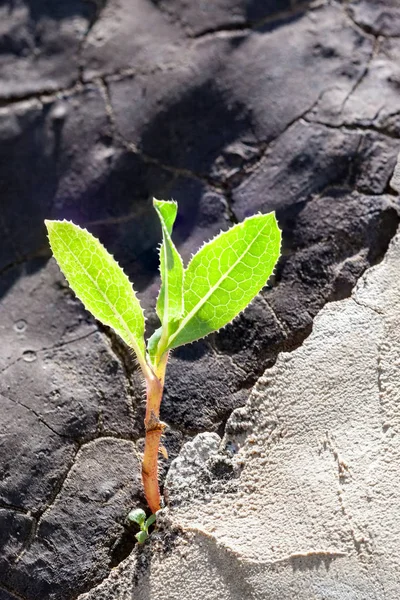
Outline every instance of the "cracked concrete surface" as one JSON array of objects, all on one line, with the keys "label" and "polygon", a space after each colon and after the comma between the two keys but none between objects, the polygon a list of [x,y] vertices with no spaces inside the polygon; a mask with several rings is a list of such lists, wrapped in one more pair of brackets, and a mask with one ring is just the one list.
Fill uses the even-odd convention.
[{"label": "cracked concrete surface", "polygon": [[[222,480],[237,495],[242,473],[233,462],[239,441],[249,436],[250,419],[239,417],[257,379],[276,362],[279,352],[299,347],[312,329],[314,318],[327,302],[347,298],[365,270],[382,259],[400,220],[397,178],[392,178],[400,145],[398,86],[399,23],[397,2],[366,0],[303,2],[280,0],[215,0],[212,11],[204,0],[76,0],[66,3],[14,0],[0,6],[0,328],[2,343],[0,358],[0,600],[70,600],[97,585],[130,552],[136,540],[124,523],[128,509],[143,502],[138,479],[138,457],[143,441],[143,384],[126,347],[89,317],[66,286],[50,256],[42,219],[64,217],[89,228],[114,254],[133,280],[147,313],[149,332],[157,326],[154,308],[158,288],[157,247],[161,235],[151,207],[151,196],[178,199],[179,209],[175,239],[185,261],[208,238],[255,211],[276,210],[284,238],[284,253],[273,281],[236,321],[208,339],[174,352],[169,367],[161,418],[170,425],[165,442],[171,460],[161,462],[161,480],[184,443],[203,431],[212,440],[235,429],[236,438],[228,443],[230,457],[216,458],[204,469],[193,449],[192,481],[199,500],[209,487],[215,495]],[[331,483],[343,487],[336,505],[340,524],[352,519],[346,485],[352,470],[333,433],[324,438],[323,463],[335,468],[336,477],[321,483],[321,495]],[[290,546],[276,558],[279,570],[289,564],[301,572],[303,562],[317,566],[343,563],[342,546],[315,544],[312,554]],[[346,543],[374,555],[374,546],[362,521],[347,530]],[[205,550],[217,563],[222,560],[213,542],[196,533],[193,543],[203,568]],[[139,555],[133,578],[144,589],[152,547]],[[166,530],[158,541],[166,552],[185,543],[176,533]],[[283,433],[273,418],[267,425],[271,443]],[[384,390],[387,369],[381,361],[379,386]],[[235,555],[229,554],[229,569],[239,569]],[[229,583],[229,576],[216,573],[216,582]],[[236,593],[245,598],[245,582]]]},{"label": "cracked concrete surface", "polygon": [[[291,353],[281,353],[275,365],[258,380],[245,407],[234,412],[228,421],[223,439],[216,434],[204,433],[185,445],[169,471],[165,486],[168,505],[163,528],[152,537],[147,549],[138,549],[97,588],[78,600],[103,600],[203,598],[208,599],[276,598],[305,599],[370,598],[396,600],[400,586],[399,551],[400,528],[398,471],[400,466],[397,369],[400,363],[400,319],[399,300],[400,236],[398,232],[381,265],[368,270],[359,282],[351,298],[326,305],[314,320],[313,331],[301,347]],[[165,543],[174,531],[176,538]]]}]

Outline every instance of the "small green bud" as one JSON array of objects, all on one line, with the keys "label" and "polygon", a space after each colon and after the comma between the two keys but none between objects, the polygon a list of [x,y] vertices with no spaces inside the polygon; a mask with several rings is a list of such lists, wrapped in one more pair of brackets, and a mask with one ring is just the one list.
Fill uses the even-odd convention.
[{"label": "small green bud", "polygon": [[131,511],[130,511],[127,517],[128,521],[134,522],[138,524],[142,527],[143,523],[145,522],[146,516],[145,512],[141,509],[135,509]]},{"label": "small green bud", "polygon": [[139,531],[135,536],[139,544],[143,544],[146,540],[148,537],[148,535],[146,531]]}]

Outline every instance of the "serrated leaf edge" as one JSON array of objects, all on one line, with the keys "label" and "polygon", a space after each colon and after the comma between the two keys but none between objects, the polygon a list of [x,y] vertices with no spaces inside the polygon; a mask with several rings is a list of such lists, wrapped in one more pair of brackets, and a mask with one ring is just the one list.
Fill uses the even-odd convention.
[{"label": "serrated leaf edge", "polygon": [[[241,314],[259,293],[266,284],[274,272],[275,266],[264,284],[260,288],[251,301],[241,310],[238,313],[229,323],[215,330],[197,338],[193,342],[206,337],[211,334],[221,330],[234,320],[237,316]],[[224,231],[222,229],[219,233],[209,240],[204,242],[195,254],[191,258],[185,270],[188,270],[190,265],[193,260],[202,249],[216,240],[220,237],[232,230],[232,227]],[[171,345],[179,333],[189,321],[188,317],[190,316],[190,319],[195,313],[193,308],[188,315],[181,322],[178,328],[168,340],[168,349],[172,349]],[[246,218],[235,226],[242,226],[247,222],[261,216],[266,216],[273,215],[276,222],[276,215],[274,211],[264,214],[259,212]],[[212,287],[202,299],[203,303],[214,293],[218,286],[216,285]],[[244,253],[228,270],[224,275],[224,279],[232,270],[243,257]],[[281,235],[278,254],[278,259],[279,259],[281,247]],[[281,231],[278,226],[279,233],[281,233]],[[183,344],[181,345],[186,345],[187,342]],[[199,302],[195,308],[200,304]]]},{"label": "serrated leaf edge", "polygon": [[[153,206],[156,212],[160,222],[163,240],[159,245],[159,253],[160,275],[161,283],[156,302],[156,311],[161,323],[161,334],[155,352],[150,357],[152,364],[157,357],[164,353],[164,349],[167,345],[170,328],[172,321],[171,317],[168,313],[168,293],[170,288],[169,283],[167,264],[167,241],[175,251],[182,268],[182,281],[180,293],[180,312],[172,319],[175,321],[181,318],[184,310],[183,291],[185,272],[182,258],[172,239],[172,237],[167,228],[160,207],[156,204],[161,202],[175,205],[177,213],[178,207],[177,201],[172,200],[164,201],[153,198]],[[162,314],[162,320],[157,308],[162,289],[164,292],[164,300]],[[164,266],[166,270],[164,281],[161,269],[161,257],[163,252],[163,256]],[[172,223],[171,232],[173,227]]]},{"label": "serrated leaf edge", "polygon": [[[183,299],[183,291],[184,277],[185,271],[182,259],[172,239],[172,237],[169,233],[167,229],[163,218],[161,218],[158,208],[154,205],[156,211],[159,218],[162,230],[162,234],[168,239],[175,250],[181,262],[182,266],[183,273],[181,293],[181,309],[180,314],[175,318],[180,318],[182,315],[184,310]],[[160,265],[161,263],[161,253],[166,251],[165,250],[164,238],[159,247],[159,253]],[[167,299],[164,303],[164,315],[165,317],[165,308],[168,304],[168,288],[166,284],[165,286],[166,294],[164,291],[164,297]],[[166,327],[169,321],[169,319],[164,317],[164,322],[162,324],[163,328]],[[178,207],[177,201],[172,200],[167,201],[161,201],[163,202],[167,202],[173,204]],[[157,299],[157,304],[161,293],[161,286]],[[160,272],[161,284],[163,284],[161,270]],[[166,257],[164,254],[164,261],[166,265]],[[154,198],[153,200],[160,202],[160,200]]]},{"label": "serrated leaf edge", "polygon": [[[131,286],[132,292],[138,303],[142,311],[144,320],[146,320],[143,309],[141,306],[140,302],[129,278],[114,257],[104,246],[99,239],[94,236],[84,227],[82,227],[66,219],[60,220],[56,220],[46,219],[45,222],[48,233],[47,237],[49,241],[50,248],[52,249],[51,241],[49,235],[49,231],[47,223],[67,223],[92,236],[115,262],[129,282]],[[131,347],[134,351],[141,367],[146,375],[148,368],[145,356],[141,351],[133,335],[122,319],[122,327],[127,333],[131,341]],[[74,294],[82,303],[86,310],[92,314],[91,310],[86,305],[83,299],[80,298],[75,292],[68,278],[58,264],[58,262],[53,252],[53,255],[60,269]],[[114,309],[100,288],[99,289],[104,299],[121,324],[121,317]],[[92,278],[83,266],[83,270],[94,285],[94,283]],[[63,243],[65,245],[64,241],[58,233],[56,233]]]}]

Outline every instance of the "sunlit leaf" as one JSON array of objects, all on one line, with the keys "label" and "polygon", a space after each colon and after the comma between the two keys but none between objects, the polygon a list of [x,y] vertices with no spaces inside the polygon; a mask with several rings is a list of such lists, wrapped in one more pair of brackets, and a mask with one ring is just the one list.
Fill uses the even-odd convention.
[{"label": "sunlit leaf", "polygon": [[145,323],[143,311],[128,278],[115,260],[94,236],[84,229],[67,221],[47,221],[46,222],[51,248],[61,270],[65,276],[74,292],[88,310],[102,323],[113,328],[118,335],[134,350],[141,365],[146,369],[144,334]]},{"label": "sunlit leaf", "polygon": [[280,253],[281,234],[273,212],[266,215],[255,215],[236,225],[227,231],[222,233],[203,246],[191,260],[185,272],[184,281],[184,313],[177,329],[169,338],[168,347],[173,348],[196,340],[224,326],[242,311],[265,285],[272,273]]}]

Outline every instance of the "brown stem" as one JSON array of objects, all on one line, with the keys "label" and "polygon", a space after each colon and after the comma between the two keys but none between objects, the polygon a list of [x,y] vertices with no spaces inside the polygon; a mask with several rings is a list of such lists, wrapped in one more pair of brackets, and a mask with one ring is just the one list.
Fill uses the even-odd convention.
[{"label": "brown stem", "polygon": [[152,513],[157,512],[160,508],[160,495],[158,479],[158,457],[160,441],[165,425],[159,421],[160,406],[163,392],[166,364],[168,356],[166,354],[160,362],[156,371],[152,376],[146,379],[146,387],[147,397],[145,421],[144,421],[146,433],[145,444],[142,467],[142,477],[145,496]]}]

